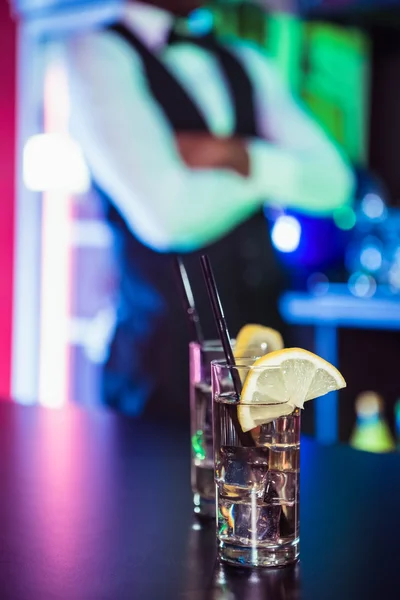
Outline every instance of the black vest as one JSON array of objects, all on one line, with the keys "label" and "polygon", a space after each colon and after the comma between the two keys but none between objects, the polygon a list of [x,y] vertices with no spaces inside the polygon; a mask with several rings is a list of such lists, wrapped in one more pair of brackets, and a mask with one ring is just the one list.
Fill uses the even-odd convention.
[{"label": "black vest", "polygon": [[[147,247],[134,237],[113,202],[100,192],[104,202],[108,219],[115,232],[118,259],[121,273],[119,324],[106,368],[105,387],[105,401],[127,412],[141,412],[128,406],[135,403],[135,394],[142,395],[139,404],[146,405],[146,410],[159,416],[186,415],[188,408],[188,368],[187,357],[188,329],[178,296],[170,254],[160,254]],[[188,271],[205,335],[210,339],[217,336],[198,260],[201,253],[207,252],[212,262],[231,335],[235,335],[240,327],[247,322],[258,322],[283,330],[276,306],[277,297],[282,287],[282,278],[273,254],[265,218],[261,211],[220,240],[199,252],[187,254],[184,259]],[[159,104],[174,131],[209,131],[204,118],[183,88],[168,70],[135,35],[119,23],[108,28],[124,39],[141,58],[151,93]],[[220,44],[206,40],[195,42],[206,45],[216,56],[229,89],[235,110],[236,122],[233,134],[247,138],[258,137],[252,85],[239,60]]]}]

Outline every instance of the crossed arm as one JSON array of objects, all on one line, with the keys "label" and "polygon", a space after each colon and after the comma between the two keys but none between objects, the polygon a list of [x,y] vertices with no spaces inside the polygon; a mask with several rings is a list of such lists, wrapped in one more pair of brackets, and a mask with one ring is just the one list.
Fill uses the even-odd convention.
[{"label": "crossed arm", "polygon": [[113,199],[132,230],[148,245],[159,251],[189,251],[203,246],[222,236],[252,214],[269,198],[283,206],[293,206],[308,212],[327,213],[349,200],[353,183],[350,169],[337,150],[314,122],[291,97],[267,60],[250,50],[245,57],[253,78],[259,82],[257,101],[265,140],[244,140],[236,138],[218,138],[208,135],[183,133],[176,136],[149,92],[139,59],[123,41],[108,33],[93,33],[69,41],[65,47],[72,98],[72,116],[75,134],[83,149],[95,179]]}]

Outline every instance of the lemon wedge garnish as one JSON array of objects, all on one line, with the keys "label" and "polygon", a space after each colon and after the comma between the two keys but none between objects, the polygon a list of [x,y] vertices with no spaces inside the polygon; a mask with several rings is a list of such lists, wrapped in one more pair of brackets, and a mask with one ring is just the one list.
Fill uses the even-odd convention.
[{"label": "lemon wedge garnish", "polygon": [[295,408],[303,408],[304,402],[324,395],[331,391],[337,390],[346,386],[346,382],[340,373],[334,366],[318,356],[306,350],[297,348],[289,348],[270,353],[260,358],[251,366],[244,382],[238,412],[238,419],[244,432],[271,421],[276,418],[287,415],[293,412]]},{"label": "lemon wedge garnish", "polygon": [[267,353],[279,350],[284,347],[282,336],[277,330],[257,324],[247,324],[240,330],[236,338],[236,342],[234,352],[235,358],[241,357],[239,358],[258,356],[262,356]]}]

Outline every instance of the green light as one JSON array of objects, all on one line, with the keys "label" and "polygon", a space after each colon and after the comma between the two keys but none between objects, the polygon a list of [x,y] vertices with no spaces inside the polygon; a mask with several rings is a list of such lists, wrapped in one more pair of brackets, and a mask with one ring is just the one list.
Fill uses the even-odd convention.
[{"label": "green light", "polygon": [[356,215],[354,211],[351,207],[342,207],[335,210],[333,216],[334,221],[336,225],[339,229],[346,230],[344,231],[351,230],[355,226],[356,222]]},{"label": "green light", "polygon": [[204,439],[203,432],[199,429],[193,437],[192,435],[192,447],[195,457],[201,460],[203,460],[206,458],[206,454],[204,444]]}]

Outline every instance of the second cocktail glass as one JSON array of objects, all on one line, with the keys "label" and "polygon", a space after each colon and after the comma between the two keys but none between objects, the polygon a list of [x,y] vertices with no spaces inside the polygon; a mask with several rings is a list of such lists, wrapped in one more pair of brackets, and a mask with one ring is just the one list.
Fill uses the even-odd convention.
[{"label": "second cocktail glass", "polygon": [[224,355],[220,340],[209,340],[201,343],[191,342],[189,347],[190,361],[190,392],[191,434],[191,478],[194,506],[194,511],[198,516],[215,518],[215,493],[213,447],[212,415],[211,376],[211,361],[223,358]]},{"label": "second cocktail glass", "polygon": [[[213,446],[212,412],[211,373],[211,362],[215,360],[224,360],[224,353],[220,340],[206,340],[201,343],[192,341],[189,346],[190,368],[190,402],[191,424],[191,481],[194,505],[194,511],[198,516],[215,518],[215,492]],[[254,360],[267,352],[268,344],[261,342],[241,349],[240,352]],[[236,348],[236,340],[231,340],[232,347]]]}]

